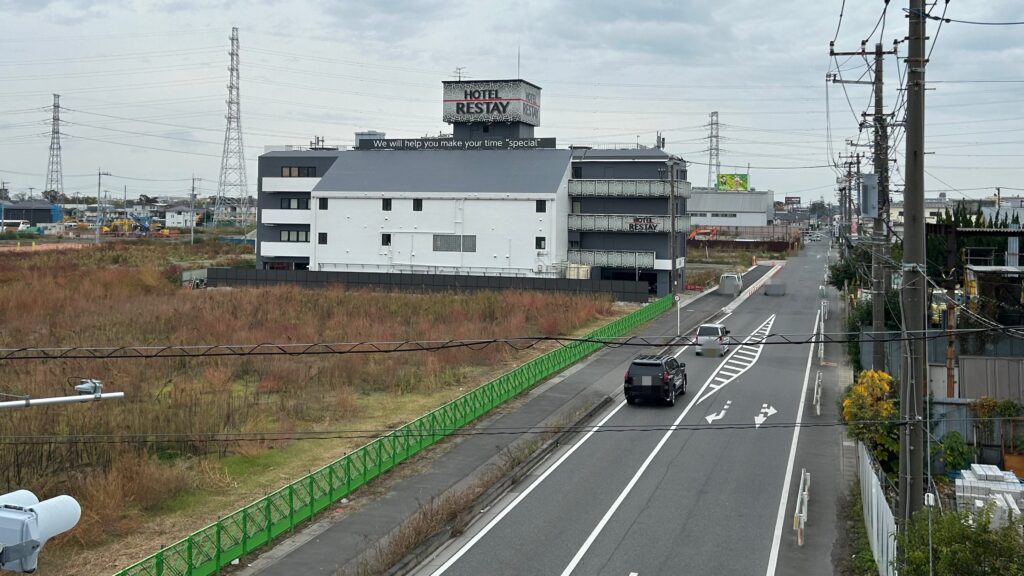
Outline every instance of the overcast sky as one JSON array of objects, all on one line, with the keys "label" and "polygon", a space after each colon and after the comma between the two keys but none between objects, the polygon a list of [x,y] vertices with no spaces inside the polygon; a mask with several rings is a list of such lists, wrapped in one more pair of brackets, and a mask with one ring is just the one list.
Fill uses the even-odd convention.
[{"label": "overcast sky", "polygon": [[[240,28],[242,122],[250,188],[255,191],[256,158],[267,145],[305,144],[318,135],[330,144],[351,145],[355,130],[375,129],[400,138],[450,131],[441,120],[441,84],[460,66],[473,79],[521,77],[542,86],[542,118],[536,135],[557,138],[559,145],[623,146],[654,143],[655,131],[663,131],[669,151],[691,161],[690,180],[696,185],[707,184],[707,114],[719,112],[722,172],[750,172],[751,186],[809,200],[834,197],[835,172],[826,166],[858,136],[857,121],[872,99],[870,86],[826,84],[825,75],[837,65],[827,52],[838,27],[837,50],[856,50],[866,38],[870,49],[880,38],[887,49],[906,35],[905,1],[892,2],[882,24],[883,0],[850,0],[840,23],[841,0],[623,0],[480,2],[448,0],[214,2],[185,0],[114,2],[95,0],[0,0],[0,176],[17,192],[44,187],[49,143],[51,93],[62,94],[64,192],[95,194],[97,168],[114,174],[102,183],[113,194],[185,194],[191,175],[203,178],[198,191],[205,196],[216,192],[223,137],[230,28]],[[952,198],[989,196],[996,186],[1024,188],[1022,163],[1024,27],[944,23],[936,41],[936,21],[928,22],[935,46],[928,69],[927,134],[926,186],[930,197],[945,189]],[[978,21],[1024,21],[1024,2],[1009,0],[951,1],[947,18]],[[896,105],[902,62],[886,58],[886,108]],[[868,71],[863,58],[839,58],[843,79],[858,79]],[[902,166],[902,138],[895,155]]]}]

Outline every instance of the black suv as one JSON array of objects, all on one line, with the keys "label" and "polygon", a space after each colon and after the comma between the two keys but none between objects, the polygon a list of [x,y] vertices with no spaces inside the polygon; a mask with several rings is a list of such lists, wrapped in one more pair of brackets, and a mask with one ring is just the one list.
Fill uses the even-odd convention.
[{"label": "black suv", "polygon": [[677,394],[685,394],[687,385],[687,378],[685,370],[685,364],[677,361],[673,356],[665,354],[648,354],[638,356],[633,360],[624,377],[624,392],[627,403],[634,404],[640,398],[661,400],[674,407]]}]

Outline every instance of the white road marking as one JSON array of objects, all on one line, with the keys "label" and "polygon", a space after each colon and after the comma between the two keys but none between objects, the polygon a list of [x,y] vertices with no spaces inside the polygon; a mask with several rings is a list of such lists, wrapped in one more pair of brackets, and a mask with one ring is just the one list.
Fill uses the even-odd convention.
[{"label": "white road marking", "polygon": [[636,572],[630,572],[629,576],[638,576],[640,575]]},{"label": "white road marking", "polygon": [[562,464],[602,426],[618,412],[627,403],[623,401],[599,422],[578,442],[574,445],[546,470],[527,488],[499,513],[463,547],[445,562],[442,566],[432,573],[432,576],[439,576],[452,566],[496,525],[521,502],[554,471]]},{"label": "white road marking", "polygon": [[[757,361],[763,349],[763,340],[769,334],[776,315],[772,315],[756,330],[745,338],[723,361],[711,376],[710,380],[720,382],[717,388],[713,386],[711,391],[698,398],[698,404],[704,401],[720,388],[749,370]],[[750,344],[757,341],[757,344]],[[738,355],[743,352],[743,356]]]},{"label": "white road marking", "polygon": [[723,418],[728,409],[731,404],[731,401],[727,401],[725,405],[722,410],[718,413],[705,416],[705,418],[709,424],[716,420]]},{"label": "white road marking", "polygon": [[[809,348],[804,380],[797,412],[796,425],[793,429],[793,433],[786,471],[780,501],[766,576],[774,576],[776,571],[783,527],[788,501],[789,490],[794,467],[796,447],[797,447],[804,408],[814,350],[814,345]],[[811,333],[815,333],[817,328],[821,313],[818,311]]]},{"label": "white road marking", "polygon": [[619,495],[566,567],[562,572],[562,576],[568,576],[577,566],[612,516],[627,496],[683,419],[696,404],[699,396],[711,385],[712,380],[710,377],[701,388],[697,395],[687,406],[666,432]]},{"label": "white road marking", "polygon": [[769,417],[777,413],[777,410],[767,404],[763,404],[762,408],[758,415],[754,419],[755,424],[755,428],[759,428]]}]

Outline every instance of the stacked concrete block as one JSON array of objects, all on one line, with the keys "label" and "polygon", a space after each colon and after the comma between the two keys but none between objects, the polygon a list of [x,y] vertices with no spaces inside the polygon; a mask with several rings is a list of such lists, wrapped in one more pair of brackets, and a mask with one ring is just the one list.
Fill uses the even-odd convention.
[{"label": "stacked concrete block", "polygon": [[962,470],[962,477],[956,480],[955,487],[958,510],[975,515],[987,506],[992,507],[992,525],[998,528],[1021,514],[1021,509],[1024,505],[1024,488],[1013,473],[1002,471],[997,466],[973,464],[970,470]]}]

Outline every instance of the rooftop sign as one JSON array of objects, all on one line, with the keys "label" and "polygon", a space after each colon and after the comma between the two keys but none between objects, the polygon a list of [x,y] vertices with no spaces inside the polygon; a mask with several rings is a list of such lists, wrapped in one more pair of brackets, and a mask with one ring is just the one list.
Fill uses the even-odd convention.
[{"label": "rooftop sign", "polygon": [[355,149],[360,150],[503,150],[526,149],[549,149],[556,147],[556,138],[496,138],[477,140],[458,140],[451,138],[427,138],[405,139],[383,138],[379,139],[361,139]]},{"label": "rooftop sign", "polygon": [[498,81],[443,81],[443,121],[447,123],[486,122],[520,122],[536,126],[540,126],[540,88],[524,80],[502,80]]}]

